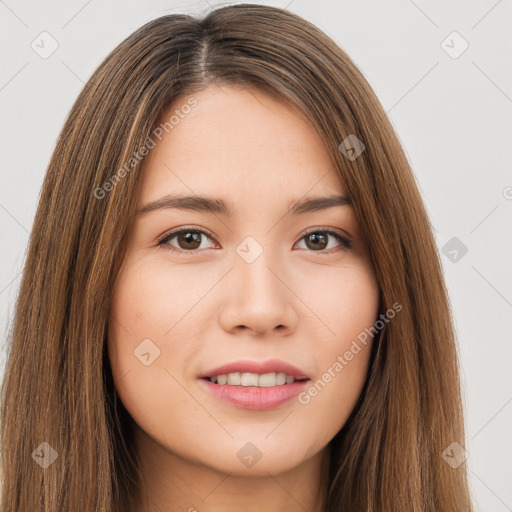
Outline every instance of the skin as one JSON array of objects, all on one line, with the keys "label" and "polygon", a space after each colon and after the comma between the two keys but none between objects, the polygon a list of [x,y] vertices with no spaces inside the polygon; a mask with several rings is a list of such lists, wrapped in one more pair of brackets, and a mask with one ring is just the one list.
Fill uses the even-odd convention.
[{"label": "skin", "polygon": [[[115,286],[112,302],[108,349],[117,392],[136,424],[136,451],[141,460],[141,474],[150,496],[148,504],[140,503],[138,510],[220,512],[241,511],[322,511],[328,481],[321,471],[329,459],[327,444],[343,426],[354,407],[367,377],[371,340],[306,405],[294,399],[271,410],[253,411],[225,403],[205,390],[198,379],[200,374],[217,366],[242,359],[256,360],[281,359],[299,367],[315,382],[349,349],[356,336],[378,319],[378,286],[369,254],[352,205],[343,205],[297,215],[288,214],[289,201],[314,197],[344,194],[343,184],[324,145],[313,126],[288,104],[259,91],[224,85],[211,86],[193,96],[199,103],[146,155],[139,208],[170,193],[223,198],[235,212],[234,217],[175,208],[163,208],[138,214],[130,234],[128,250]],[[305,230],[318,227],[344,231],[353,243],[349,250],[331,234],[315,243],[308,243]],[[177,236],[158,247],[158,238],[179,227],[205,231],[194,244]],[[254,238],[264,251],[250,264],[235,251],[248,235]],[[263,456],[251,467],[244,465],[236,454],[250,441]],[[154,361],[155,348],[149,348],[151,364],[145,366],[133,353],[145,338],[161,351]],[[161,118],[166,120],[190,98],[179,97]],[[188,250],[187,254],[175,253],[163,247]]]}]

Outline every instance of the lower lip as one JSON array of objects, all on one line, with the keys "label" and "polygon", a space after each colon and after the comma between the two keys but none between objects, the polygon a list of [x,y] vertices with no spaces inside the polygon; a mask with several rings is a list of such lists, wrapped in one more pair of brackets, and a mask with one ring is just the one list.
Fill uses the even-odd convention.
[{"label": "lower lip", "polygon": [[229,385],[219,385],[205,379],[199,379],[210,393],[221,399],[241,408],[256,410],[266,410],[274,408],[288,401],[299,394],[307,385],[309,380],[298,381],[288,384],[264,387]]}]

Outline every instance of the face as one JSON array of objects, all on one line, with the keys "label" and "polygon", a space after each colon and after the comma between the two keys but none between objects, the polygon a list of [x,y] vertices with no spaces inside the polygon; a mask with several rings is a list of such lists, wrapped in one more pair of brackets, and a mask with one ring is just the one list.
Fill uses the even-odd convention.
[{"label": "face", "polygon": [[311,199],[344,196],[344,188],[326,149],[312,125],[288,105],[261,92],[224,85],[212,86],[192,96],[179,97],[163,116],[163,123],[179,109],[172,125],[146,156],[137,217],[131,230],[128,251],[116,283],[111,308],[108,350],[117,391],[139,431],[158,453],[169,453],[201,466],[242,475],[291,470],[322,451],[347,420],[361,392],[367,374],[371,343],[353,342],[377,320],[379,291],[369,255],[352,206],[342,202],[306,203]]}]

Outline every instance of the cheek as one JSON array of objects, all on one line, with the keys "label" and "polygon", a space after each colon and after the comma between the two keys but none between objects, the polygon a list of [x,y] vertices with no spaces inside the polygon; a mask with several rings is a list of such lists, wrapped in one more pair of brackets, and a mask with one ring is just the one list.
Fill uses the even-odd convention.
[{"label": "cheek", "polygon": [[150,271],[151,267],[132,264],[128,260],[117,280],[110,307],[110,316],[108,342],[108,352],[116,388],[125,405],[141,403],[148,397],[152,389],[159,385],[155,370],[160,366],[161,354],[161,341],[163,333],[170,328],[165,315],[166,302],[156,287],[158,283],[158,274]]},{"label": "cheek", "polygon": [[182,375],[175,372],[171,361],[186,361],[192,352],[190,346],[180,342],[186,339],[180,323],[173,329],[172,349],[169,343],[169,336],[165,336],[185,313],[181,292],[175,294],[174,289],[186,291],[179,283],[166,281],[156,265],[135,265],[125,267],[116,284],[111,302],[109,332],[107,344],[109,357],[116,390],[123,404],[135,422],[147,432],[159,432],[164,426],[167,437],[179,439],[183,431],[193,432],[195,428],[190,422],[177,421],[175,411],[186,407],[188,411],[194,408],[194,404],[187,392],[177,383],[183,381]]},{"label": "cheek", "polygon": [[157,257],[145,258],[140,261],[128,262],[118,279],[111,302],[110,314],[113,321],[113,339],[130,338],[133,343],[148,338],[163,342],[171,330],[175,333],[179,332],[181,328],[180,320],[189,315],[192,308],[207,291],[211,285],[210,280],[205,279],[199,272],[169,272],[169,265],[161,258]]},{"label": "cheek", "polygon": [[325,425],[329,435],[334,436],[344,424],[352,411],[361,393],[367,375],[372,344],[376,333],[374,328],[379,312],[379,288],[372,268],[368,264],[344,269],[336,278],[331,280],[329,290],[317,304],[318,310],[323,311],[322,319],[329,328],[329,336],[322,338],[316,337],[316,346],[317,374],[307,389],[298,397],[298,401],[305,410],[305,415],[318,418],[318,423]]},{"label": "cheek", "polygon": [[[195,356],[198,350],[193,329],[195,311],[192,306],[208,291],[209,282],[191,272],[171,272],[156,258],[149,258],[139,261],[127,259],[116,283],[111,303],[108,342],[108,354],[117,391],[128,410],[136,418],[147,417],[147,411],[158,409],[158,402],[164,398],[170,410],[190,399],[173,377],[183,382],[182,371]],[[144,420],[152,422],[154,415]]]},{"label": "cheek", "polygon": [[302,292],[323,325],[322,331],[327,335],[320,338],[318,332],[314,338],[323,344],[324,350],[318,353],[325,364],[325,355],[332,357],[334,349],[338,352],[346,350],[345,346],[366,328],[374,324],[378,316],[379,302],[379,287],[372,267],[368,261],[352,261],[337,269],[327,269],[327,274],[315,276],[316,287],[311,280],[307,281],[309,288],[303,288]]}]

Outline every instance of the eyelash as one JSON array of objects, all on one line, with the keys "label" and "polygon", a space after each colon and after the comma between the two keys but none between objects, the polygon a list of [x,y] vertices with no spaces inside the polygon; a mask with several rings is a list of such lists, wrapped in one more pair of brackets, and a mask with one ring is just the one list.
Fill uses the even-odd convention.
[{"label": "eyelash", "polygon": [[[198,252],[198,250],[185,250],[177,248],[167,244],[173,237],[183,232],[192,232],[206,235],[209,239],[214,240],[214,237],[208,232],[202,229],[198,229],[193,227],[183,227],[167,233],[158,239],[157,245],[163,249],[180,254],[185,252],[188,256]],[[323,227],[308,229],[299,240],[300,241],[309,235],[315,233],[321,233],[331,235],[341,243],[342,247],[339,251],[351,249],[351,241],[336,231],[331,228]],[[321,250],[317,251],[306,249],[309,253],[328,254],[338,252],[338,250],[332,251]]]}]

